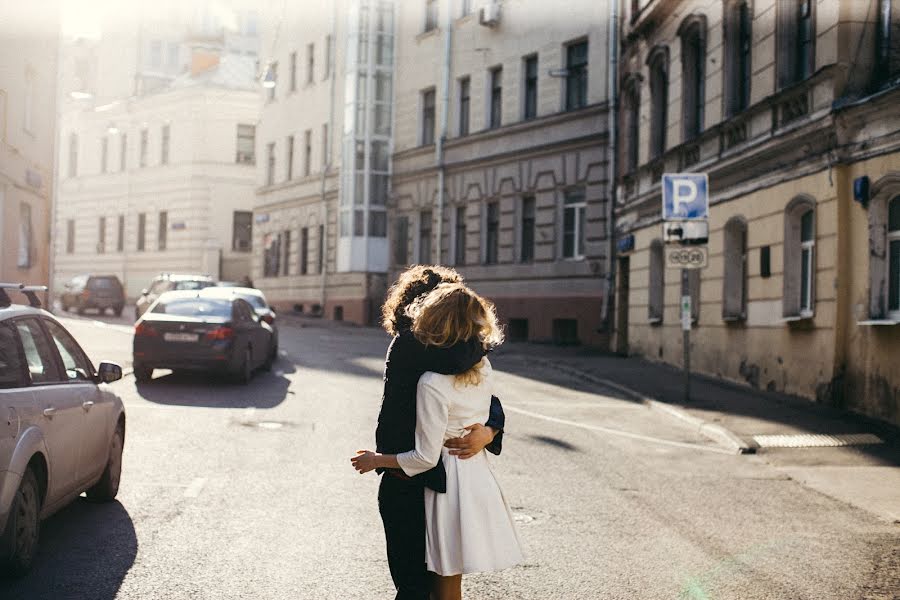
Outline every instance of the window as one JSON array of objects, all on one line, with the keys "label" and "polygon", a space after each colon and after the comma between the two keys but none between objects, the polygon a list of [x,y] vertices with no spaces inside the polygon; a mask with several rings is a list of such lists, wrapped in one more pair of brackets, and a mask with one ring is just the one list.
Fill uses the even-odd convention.
[{"label": "window", "polygon": [[322,125],[322,159],[321,163],[323,168],[323,170],[327,170],[329,163],[330,158],[329,153],[329,136],[328,123]]},{"label": "window", "polygon": [[270,63],[269,68],[272,85],[272,87],[268,88],[268,101],[274,101],[276,97],[277,79],[277,69],[278,65],[277,61]]},{"label": "window", "polygon": [[465,265],[466,259],[467,226],[466,219],[466,205],[456,206],[455,221],[454,248],[454,264],[458,266]]},{"label": "window", "polygon": [[421,93],[422,112],[421,121],[421,145],[430,145],[434,143],[435,139],[435,91],[433,88],[425,90]]},{"label": "window", "polygon": [[154,69],[159,69],[162,65],[162,44],[160,40],[152,40],[150,44],[150,57],[151,67]]},{"label": "window", "polygon": [[750,10],[747,0],[728,0],[724,19],[725,53],[725,94],[726,116],[733,116],[748,108],[750,100],[751,70],[751,19]]},{"label": "window", "polygon": [[588,73],[587,69],[588,61],[588,45],[586,41],[568,45],[566,54],[567,58],[566,69],[566,110],[572,110],[587,106]]},{"label": "window", "polygon": [[429,32],[437,28],[438,12],[438,4],[437,0],[425,0],[425,13],[424,32]]},{"label": "window", "polygon": [[275,180],[275,143],[273,142],[267,145],[267,159],[266,182],[267,185],[273,185]]},{"label": "window", "polygon": [[490,70],[490,85],[489,124],[489,128],[496,128],[501,126],[502,114],[502,67],[497,67]]},{"label": "window", "polygon": [[777,78],[779,88],[787,87],[809,77],[814,69],[814,5],[813,0],[778,0],[776,17],[777,49]]},{"label": "window", "polygon": [[42,328],[36,319],[31,318],[14,321],[23,349],[28,371],[33,385],[43,385],[41,384],[63,381],[57,369],[57,364],[51,346]]},{"label": "window", "polygon": [[124,172],[127,167],[127,135],[123,133],[120,140],[120,171]]},{"label": "window", "polygon": [[78,135],[72,132],[69,137],[69,147],[68,170],[68,177],[76,177],[78,172]]},{"label": "window", "polygon": [[419,253],[418,262],[421,264],[430,264],[432,253],[432,213],[429,209],[420,212],[419,225]]},{"label": "window", "polygon": [[146,233],[146,213],[138,213],[138,232],[136,249],[139,251],[145,251]]},{"label": "window", "polygon": [[585,219],[586,205],[584,188],[577,188],[565,192],[563,212],[563,258],[583,258],[585,247]]},{"label": "window", "polygon": [[679,31],[681,42],[682,76],[682,112],[683,140],[688,141],[697,137],[703,129],[703,122],[705,66],[706,24],[705,17],[691,16],[683,21]]},{"label": "window", "polygon": [[333,39],[330,34],[326,35],[325,42],[325,54],[324,67],[325,69],[323,79],[328,79],[331,74],[332,53]]},{"label": "window", "polygon": [[32,223],[32,214],[31,205],[23,201],[20,205],[18,250],[17,263],[17,268],[30,268],[32,265],[34,250],[34,245]]},{"label": "window", "polygon": [[534,196],[526,196],[522,198],[521,211],[521,223],[520,252],[519,256],[520,262],[526,263],[534,261],[535,239],[535,200]]},{"label": "window", "polygon": [[281,238],[280,234],[268,233],[263,237],[264,252],[263,257],[264,262],[263,267],[263,274],[267,277],[277,276],[280,272],[281,254]]},{"label": "window", "polygon": [[73,254],[75,250],[75,221],[72,219],[68,219],[66,225],[67,225],[66,232],[66,254]]},{"label": "window", "polygon": [[98,222],[98,240],[96,248],[98,254],[102,254],[105,253],[106,239],[106,217],[99,217]]},{"label": "window", "polygon": [[648,59],[650,83],[651,104],[650,127],[650,156],[654,159],[659,157],[665,152],[666,146],[667,113],[668,99],[668,49],[657,47],[651,53]]},{"label": "window", "polygon": [[289,264],[290,260],[291,233],[290,230],[285,230],[282,235],[282,249],[283,253],[282,268],[283,268],[282,275],[286,276],[290,274]]},{"label": "window", "polygon": [[664,309],[664,296],[665,284],[664,277],[665,273],[664,262],[664,250],[662,241],[656,239],[650,244],[648,292],[648,319],[651,324],[661,323],[663,319]]},{"label": "window", "polygon": [[682,269],[681,292],[681,296],[689,296],[691,304],[691,322],[695,324],[699,321],[701,305],[700,289],[701,279],[701,273],[699,269]]},{"label": "window", "polygon": [[158,250],[162,251],[167,249],[167,244],[168,220],[168,215],[167,211],[160,211],[158,218],[158,229],[157,233],[158,239]]},{"label": "window", "polygon": [[179,55],[179,45],[176,43],[170,43],[168,47],[169,54],[168,61],[169,67],[177,67],[178,63]]},{"label": "window", "polygon": [[724,230],[724,267],[722,317],[727,321],[736,321],[746,318],[747,292],[747,226],[745,220],[740,217],[732,217],[726,224]]},{"label": "window", "polygon": [[296,91],[297,87],[297,52],[292,52],[290,56],[290,91]]},{"label": "window", "polygon": [[485,231],[485,247],[484,260],[485,264],[495,264],[498,262],[499,246],[499,224],[500,218],[498,201],[487,202],[486,208]]},{"label": "window", "polygon": [[468,76],[459,79],[459,125],[458,130],[460,136],[468,135],[470,130],[470,79]]},{"label": "window", "polygon": [[888,232],[887,236],[888,264],[888,313],[891,318],[900,319],[900,195],[890,200],[888,211]]},{"label": "window", "polygon": [[117,221],[117,237],[116,248],[117,252],[122,252],[124,249],[124,239],[125,219],[124,215],[119,215]]},{"label": "window", "polygon": [[815,201],[808,197],[800,196],[790,202],[785,211],[783,313],[785,317],[811,317],[814,311],[816,266],[815,255]]},{"label": "window", "polygon": [[635,77],[630,77],[624,86],[623,101],[624,111],[624,146],[626,173],[633,173],[637,169],[639,161],[639,128],[640,124],[639,117],[640,104],[639,89],[639,80]]},{"label": "window", "polygon": [[169,162],[170,142],[170,125],[163,125],[161,133],[161,164],[166,166]]},{"label": "window", "polygon": [[394,264],[402,266],[407,265],[409,261],[408,256],[408,229],[409,221],[407,216],[396,218],[394,229]]},{"label": "window", "polygon": [[473,8],[472,5],[472,0],[460,0],[460,16],[464,17],[472,13]]},{"label": "window", "polygon": [[255,164],[255,125],[249,125],[239,124],[237,127],[237,143],[236,162],[240,164],[247,164],[251,165]]},{"label": "window", "polygon": [[66,376],[66,381],[91,381],[93,376],[93,367],[82,350],[68,332],[63,329],[60,325],[53,321],[45,320],[44,322],[59,353]]},{"label": "window", "polygon": [[538,57],[534,55],[524,59],[524,91],[523,114],[523,119],[527,120],[537,117],[537,94],[538,72]]},{"label": "window", "polygon": [[875,89],[894,80],[900,73],[900,15],[895,1],[889,0],[877,0],[878,13],[875,46],[875,57],[873,75],[873,81]]},{"label": "window", "polygon": [[286,169],[285,180],[290,181],[293,177],[294,147],[294,136],[288,136],[286,139],[286,146],[285,167]]},{"label": "window", "polygon": [[139,167],[146,167],[147,165],[148,151],[149,133],[147,129],[142,129],[140,135],[139,162]]},{"label": "window", "polygon": [[28,384],[25,375],[24,362],[20,356],[17,337],[12,321],[5,321],[0,324],[0,389],[23,387]]},{"label": "window", "polygon": [[106,173],[108,168],[108,138],[104,136],[101,140],[101,173]]},{"label": "window", "polygon": [[314,45],[315,44],[311,43],[307,45],[306,53],[307,55],[307,64],[306,81],[307,85],[314,83],[314,62],[315,56],[314,49]]},{"label": "window", "polygon": [[308,256],[309,234],[308,226],[301,228],[300,249],[300,274],[305,276],[308,272]]},{"label": "window", "polygon": [[320,225],[318,229],[318,238],[317,261],[317,273],[322,274],[324,266],[325,248],[325,229],[324,225]]},{"label": "window", "polygon": [[309,176],[311,172],[312,154],[311,156],[312,148],[312,131],[307,129],[304,133],[304,176]]},{"label": "window", "polygon": [[233,211],[233,235],[232,250],[240,252],[250,252],[252,248],[252,212],[248,211]]}]

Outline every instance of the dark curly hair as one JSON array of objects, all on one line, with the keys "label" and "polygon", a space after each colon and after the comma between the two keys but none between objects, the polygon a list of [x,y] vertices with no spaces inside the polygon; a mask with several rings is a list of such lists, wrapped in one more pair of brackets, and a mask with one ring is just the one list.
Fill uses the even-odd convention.
[{"label": "dark curly hair", "polygon": [[451,268],[434,265],[414,265],[403,272],[389,290],[382,308],[382,325],[389,334],[396,335],[403,331],[411,328],[412,320],[406,313],[407,307],[418,298],[432,291],[441,283],[463,283],[463,278],[458,272]]}]

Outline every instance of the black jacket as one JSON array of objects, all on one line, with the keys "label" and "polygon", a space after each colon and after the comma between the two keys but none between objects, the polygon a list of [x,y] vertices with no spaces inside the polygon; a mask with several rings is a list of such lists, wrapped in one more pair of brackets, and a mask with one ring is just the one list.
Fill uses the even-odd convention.
[{"label": "black jacket", "polygon": [[[379,453],[394,454],[405,452],[415,447],[417,385],[420,377],[428,371],[444,374],[456,374],[464,372],[479,362],[486,353],[477,339],[445,348],[422,345],[410,331],[404,331],[393,339],[387,353],[384,376],[384,393],[376,431],[376,448]],[[492,397],[489,419],[485,424],[499,432],[486,450],[500,455],[505,417],[501,404],[496,397]],[[440,460],[436,467],[412,478],[417,482],[438,492],[446,492],[446,473],[443,464]]]}]

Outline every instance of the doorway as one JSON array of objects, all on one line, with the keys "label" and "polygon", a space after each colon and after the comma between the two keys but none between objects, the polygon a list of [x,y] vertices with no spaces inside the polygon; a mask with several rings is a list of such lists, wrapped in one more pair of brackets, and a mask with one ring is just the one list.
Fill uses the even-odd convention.
[{"label": "doorway", "polygon": [[630,257],[624,256],[618,259],[618,287],[616,301],[616,345],[615,350],[617,354],[624,355],[628,355],[628,324],[630,276]]}]

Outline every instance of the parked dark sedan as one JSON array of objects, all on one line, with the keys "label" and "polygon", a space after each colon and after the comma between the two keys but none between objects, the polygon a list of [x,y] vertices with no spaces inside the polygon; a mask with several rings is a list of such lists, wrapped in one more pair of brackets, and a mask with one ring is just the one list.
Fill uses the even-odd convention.
[{"label": "parked dark sedan", "polygon": [[79,314],[83,314],[87,309],[96,309],[101,314],[108,308],[112,309],[116,317],[121,316],[125,302],[125,296],[122,284],[116,275],[97,275],[87,274],[75,277],[66,283],[60,301],[64,312],[75,308]]},{"label": "parked dark sedan", "polygon": [[270,368],[277,356],[276,340],[272,327],[258,316],[248,302],[225,289],[213,287],[195,291],[176,291],[163,293],[136,323],[133,346],[133,363],[135,379],[139,382],[149,381],[155,368],[179,370],[204,370],[231,374],[241,383],[247,384],[257,368]]}]

